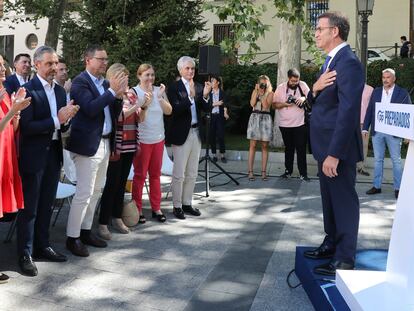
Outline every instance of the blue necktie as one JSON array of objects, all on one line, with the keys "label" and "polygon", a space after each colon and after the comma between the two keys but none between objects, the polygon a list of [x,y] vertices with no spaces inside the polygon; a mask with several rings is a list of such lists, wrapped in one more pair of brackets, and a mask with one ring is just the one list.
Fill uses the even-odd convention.
[{"label": "blue necktie", "polygon": [[331,59],[331,57],[329,56],[327,56],[324,63],[322,67],[322,72],[323,74],[326,70],[328,66],[329,62]]}]

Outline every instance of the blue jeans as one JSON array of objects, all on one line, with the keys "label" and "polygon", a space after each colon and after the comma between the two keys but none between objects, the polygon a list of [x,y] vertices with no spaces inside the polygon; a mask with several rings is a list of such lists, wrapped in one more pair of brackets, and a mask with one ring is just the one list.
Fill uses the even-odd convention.
[{"label": "blue jeans", "polygon": [[402,176],[401,151],[402,140],[403,139],[379,132],[376,132],[374,136],[372,136],[372,141],[374,153],[375,163],[373,185],[376,188],[381,188],[383,173],[383,167],[386,145],[388,148],[389,152],[393,166],[393,182],[395,190],[399,190]]}]

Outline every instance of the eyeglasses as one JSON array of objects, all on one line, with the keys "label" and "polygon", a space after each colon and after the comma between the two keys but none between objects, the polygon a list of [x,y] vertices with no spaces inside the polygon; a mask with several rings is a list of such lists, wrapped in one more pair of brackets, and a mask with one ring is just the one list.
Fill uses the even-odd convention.
[{"label": "eyeglasses", "polygon": [[323,31],[325,29],[335,28],[335,26],[329,26],[325,27],[317,27],[315,28],[315,32],[319,32],[319,33]]},{"label": "eyeglasses", "polygon": [[108,58],[98,57],[92,57],[102,62],[108,62]]}]

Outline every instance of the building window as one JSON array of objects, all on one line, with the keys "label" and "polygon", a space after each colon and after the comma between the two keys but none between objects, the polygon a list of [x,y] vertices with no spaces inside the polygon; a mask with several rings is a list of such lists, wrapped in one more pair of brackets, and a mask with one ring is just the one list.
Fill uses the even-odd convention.
[{"label": "building window", "polygon": [[233,33],[231,30],[231,24],[214,24],[213,35],[213,40],[215,45],[220,45],[220,44],[223,40],[228,38],[233,39],[234,37]]},{"label": "building window", "polygon": [[329,1],[320,0],[317,0],[313,1],[307,1],[307,14],[308,20],[313,28],[316,28],[317,23],[317,19],[319,15],[329,10]]},{"label": "building window", "polygon": [[35,34],[31,33],[26,38],[26,47],[31,50],[35,49],[38,45],[38,38]]}]

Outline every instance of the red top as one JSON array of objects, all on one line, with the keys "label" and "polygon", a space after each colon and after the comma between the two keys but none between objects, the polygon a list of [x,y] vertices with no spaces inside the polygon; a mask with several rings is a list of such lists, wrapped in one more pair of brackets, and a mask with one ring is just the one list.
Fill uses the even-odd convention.
[{"label": "red top", "polygon": [[[15,135],[12,122],[11,120],[2,132],[0,132],[0,219],[4,213],[10,213],[17,212],[18,209],[22,209],[24,205],[23,198],[22,186],[18,168],[18,163],[16,149]],[[6,94],[0,104],[0,119],[4,118],[11,106],[11,102],[10,97]]]}]

